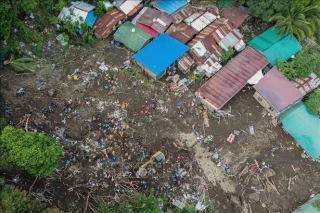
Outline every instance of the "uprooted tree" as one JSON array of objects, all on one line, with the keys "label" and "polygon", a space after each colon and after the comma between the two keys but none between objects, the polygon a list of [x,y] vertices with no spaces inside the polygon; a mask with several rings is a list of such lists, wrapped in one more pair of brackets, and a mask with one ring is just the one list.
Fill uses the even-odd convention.
[{"label": "uprooted tree", "polygon": [[58,162],[62,155],[62,150],[61,146],[57,141],[52,138],[47,136],[42,133],[37,133],[25,132],[24,130],[15,128],[11,126],[8,126],[4,128],[0,137],[0,158],[2,159],[0,163],[0,168],[7,169],[7,170],[14,169],[19,169],[27,171],[31,175],[37,177],[45,177],[51,174],[53,170],[58,166]]}]

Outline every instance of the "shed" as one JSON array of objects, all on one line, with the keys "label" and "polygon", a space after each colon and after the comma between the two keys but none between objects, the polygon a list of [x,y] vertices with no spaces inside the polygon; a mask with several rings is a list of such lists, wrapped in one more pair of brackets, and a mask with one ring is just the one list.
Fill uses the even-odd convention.
[{"label": "shed", "polygon": [[174,62],[178,60],[183,54],[187,52],[189,48],[187,46],[166,34],[162,34],[154,40],[140,51],[133,56],[133,57],[137,62],[143,69],[145,71],[151,76],[155,79],[160,79],[165,73],[168,68],[174,64]]},{"label": "shed", "polygon": [[280,72],[276,66],[269,71],[267,73],[254,87],[255,91],[254,98],[274,117],[278,116],[282,112],[302,99],[302,95],[300,93],[297,88],[295,88],[287,78]]},{"label": "shed", "polygon": [[135,52],[137,52],[138,51],[150,41],[152,37],[147,33],[142,30],[131,23],[129,22],[128,22],[121,25],[120,26],[114,35],[114,39],[122,43],[127,47]]},{"label": "shed", "polygon": [[269,29],[258,36],[251,40],[248,44],[254,48],[262,52],[266,58],[270,61],[271,65],[276,65],[276,61],[277,59],[283,62],[287,60],[293,55],[294,55],[299,52],[302,48],[301,44],[300,44],[293,34],[284,34],[280,36],[279,32],[281,28],[271,28]]},{"label": "shed", "polygon": [[137,26],[154,37],[155,37],[159,34],[165,32],[165,30],[169,27],[172,22],[172,17],[171,17],[167,14],[158,10],[150,8],[145,9],[141,10],[144,11],[141,15],[139,12],[139,18],[135,21]]},{"label": "shed", "polygon": [[320,200],[320,194],[318,194],[304,204],[296,209],[291,213],[318,213],[320,212],[319,208],[315,207],[318,206],[319,206]]},{"label": "shed", "polygon": [[183,43],[187,43],[190,40],[195,36],[197,32],[192,28],[184,23],[185,22],[181,22],[178,24],[174,24],[170,26],[166,33],[172,37]]},{"label": "shed", "polygon": [[235,27],[237,27],[241,26],[244,21],[250,16],[238,7],[234,5],[231,5],[222,11],[222,13],[223,17],[227,18]]},{"label": "shed", "polygon": [[125,19],[125,14],[121,12],[116,9],[113,9],[113,10],[107,13],[103,16],[97,20],[94,26],[95,36],[98,38],[105,38],[110,34],[111,30],[123,20]]},{"label": "shed", "polygon": [[264,68],[269,62],[262,54],[250,47],[247,47],[241,52],[226,65],[215,75],[199,88],[195,93],[198,98],[200,98],[201,102],[205,105],[211,110],[219,110],[232,98],[246,85],[248,80],[253,77],[256,73]]},{"label": "shed", "polygon": [[310,113],[305,105],[302,102],[289,109],[278,117],[278,118],[282,123],[283,128],[295,139],[308,154],[312,160],[316,160],[320,158],[320,119],[314,114]]},{"label": "shed", "polygon": [[165,12],[170,15],[174,13],[174,12],[187,5],[188,3],[188,1],[186,0],[177,0],[179,1],[173,0],[158,0],[160,1],[156,1],[156,4],[155,2],[154,7],[158,9],[163,12]]},{"label": "shed", "polygon": [[95,6],[85,3],[84,2],[76,1],[69,7],[63,7],[63,8],[58,17],[60,20],[64,21],[70,18],[70,20],[74,25],[77,21],[79,24],[85,23],[90,27],[92,28],[97,18],[94,14],[94,10]]}]

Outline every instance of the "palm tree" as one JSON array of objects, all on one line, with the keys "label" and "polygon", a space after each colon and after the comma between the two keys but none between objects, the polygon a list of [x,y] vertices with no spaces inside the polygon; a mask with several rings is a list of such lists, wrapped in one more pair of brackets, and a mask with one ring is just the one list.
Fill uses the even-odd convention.
[{"label": "palm tree", "polygon": [[29,57],[25,57],[17,59],[14,59],[13,54],[10,59],[11,60],[3,61],[4,65],[10,65],[16,70],[14,71],[21,72],[28,72],[35,73],[36,71],[37,65],[34,59]]},{"label": "palm tree", "polygon": [[312,37],[315,33],[318,27],[320,29],[320,21],[317,16],[320,12],[320,0],[302,0],[304,1],[295,0],[292,5],[289,11],[281,13],[278,13],[272,16],[269,20],[269,22],[276,22],[274,28],[280,27],[280,31],[279,32],[281,36],[284,33],[288,33],[296,35],[299,41],[300,41],[306,37]]}]

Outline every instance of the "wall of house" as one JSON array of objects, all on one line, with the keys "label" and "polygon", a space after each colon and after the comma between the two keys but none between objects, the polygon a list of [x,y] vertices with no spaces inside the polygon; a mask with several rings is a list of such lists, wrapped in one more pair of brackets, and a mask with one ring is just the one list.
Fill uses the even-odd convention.
[{"label": "wall of house", "polygon": [[255,92],[253,96],[268,112],[273,116],[271,117],[276,117],[279,113],[263,98],[258,92]]}]

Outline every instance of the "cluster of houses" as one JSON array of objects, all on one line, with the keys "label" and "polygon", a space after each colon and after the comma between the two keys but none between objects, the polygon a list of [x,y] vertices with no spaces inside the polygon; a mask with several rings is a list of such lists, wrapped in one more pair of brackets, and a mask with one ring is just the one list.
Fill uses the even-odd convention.
[{"label": "cluster of houses", "polygon": [[[74,2],[72,6],[63,8],[59,16],[62,21],[67,16],[71,16],[73,21],[79,21],[86,22],[94,30],[96,38],[105,38],[115,31],[113,38],[134,52],[133,58],[144,71],[153,78],[158,80],[174,67],[185,73],[195,70],[211,78],[195,92],[196,97],[210,110],[220,110],[240,91],[248,84],[254,85],[255,92],[254,97],[271,115],[274,123],[282,123],[283,127],[306,151],[313,160],[320,159],[320,120],[308,111],[302,101],[303,97],[320,85],[320,79],[314,74],[304,79],[296,79],[290,82],[279,70],[275,65],[277,60],[284,62],[291,58],[301,50],[302,46],[294,36],[290,34],[279,35],[279,29],[270,28],[247,43],[242,40],[243,36],[238,28],[243,24],[248,17],[244,7],[238,4],[228,6],[220,12],[217,7],[210,6],[200,10],[189,5],[188,0],[173,1],[169,0],[158,0],[150,2],[150,7],[143,6],[142,0],[118,0],[113,4],[105,3],[106,8],[113,8],[98,20],[93,14],[94,6],[81,2]],[[233,48],[239,53],[224,66],[221,65],[221,56],[230,48]],[[271,69],[264,74],[266,68]]]}]

